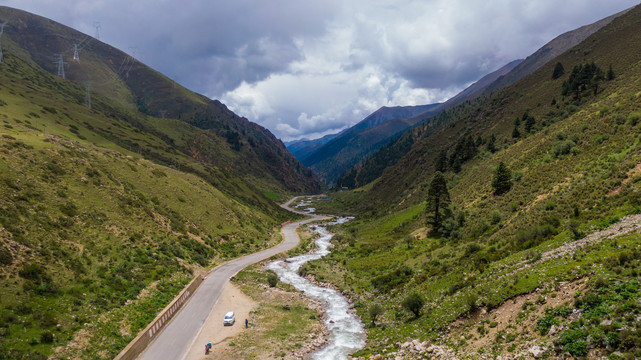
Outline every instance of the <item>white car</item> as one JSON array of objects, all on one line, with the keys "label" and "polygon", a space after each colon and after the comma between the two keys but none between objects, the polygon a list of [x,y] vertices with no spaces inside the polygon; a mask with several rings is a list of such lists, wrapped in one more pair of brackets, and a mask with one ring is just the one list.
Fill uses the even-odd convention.
[{"label": "white car", "polygon": [[230,326],[234,324],[235,322],[235,317],[234,312],[228,312],[225,314],[224,321],[224,326],[230,325]]}]

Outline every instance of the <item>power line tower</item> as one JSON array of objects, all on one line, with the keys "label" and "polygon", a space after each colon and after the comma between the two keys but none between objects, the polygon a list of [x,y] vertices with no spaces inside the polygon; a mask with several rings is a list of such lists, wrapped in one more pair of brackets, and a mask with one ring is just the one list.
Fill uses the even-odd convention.
[{"label": "power line tower", "polygon": [[160,114],[162,119],[166,119],[165,118],[167,111],[168,110],[163,109],[161,111],[160,109]]},{"label": "power line tower", "polygon": [[80,44],[73,44],[73,48],[74,52],[73,57],[73,61],[78,62],[79,62],[79,50],[78,45]]},{"label": "power line tower", "polygon": [[95,36],[96,39],[100,39],[100,32],[101,26],[100,22],[95,21],[93,25],[94,25],[95,29],[96,29]]},{"label": "power line tower", "polygon": [[7,24],[7,22],[3,22],[5,23],[0,23],[0,63],[4,62],[3,61],[3,57],[2,48],[1,40],[4,29],[4,28]]},{"label": "power line tower", "polygon": [[85,87],[86,91],[85,106],[90,109],[91,109],[91,100],[90,89],[91,83],[92,82],[88,81],[83,82],[83,83]]},{"label": "power line tower", "polygon": [[61,54],[56,54],[55,56],[59,59],[53,63],[58,65],[57,71],[57,75],[64,79],[66,79],[65,72],[64,68],[67,63],[63,61],[63,55]]}]

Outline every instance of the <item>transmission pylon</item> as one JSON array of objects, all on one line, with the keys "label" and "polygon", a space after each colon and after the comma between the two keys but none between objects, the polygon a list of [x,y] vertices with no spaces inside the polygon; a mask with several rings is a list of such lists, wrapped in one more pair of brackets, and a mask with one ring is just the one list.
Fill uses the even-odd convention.
[{"label": "transmission pylon", "polygon": [[90,88],[91,82],[87,81],[84,82],[84,83],[86,91],[85,106],[90,109],[91,109],[91,101]]},{"label": "transmission pylon", "polygon": [[4,28],[7,24],[7,22],[3,22],[5,23],[0,23],[0,63],[4,62],[3,61],[3,57],[2,48],[1,40],[4,29]]},{"label": "transmission pylon", "polygon": [[167,111],[168,110],[163,109],[161,111],[160,109],[160,114],[162,119],[166,119],[165,118]]},{"label": "transmission pylon", "polygon": [[95,29],[96,29],[95,36],[96,39],[100,39],[100,32],[101,26],[100,22],[95,21],[93,25],[94,25]]},{"label": "transmission pylon", "polygon": [[53,63],[58,65],[57,71],[57,75],[64,79],[66,79],[65,72],[64,68],[67,63],[63,61],[63,55],[61,54],[56,54],[55,56],[59,59]]},{"label": "transmission pylon", "polygon": [[79,62],[79,51],[78,44],[73,44],[73,51],[74,49],[73,59],[75,62]]}]

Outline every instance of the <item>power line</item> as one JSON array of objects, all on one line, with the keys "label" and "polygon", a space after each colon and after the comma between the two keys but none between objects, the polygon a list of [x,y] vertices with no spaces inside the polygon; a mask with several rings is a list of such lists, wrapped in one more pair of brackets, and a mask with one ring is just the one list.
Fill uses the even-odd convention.
[{"label": "power line", "polygon": [[4,62],[3,61],[3,57],[2,48],[1,40],[4,29],[4,27],[9,23],[5,22],[4,23],[0,23],[0,63]]},{"label": "power line", "polygon": [[85,86],[86,91],[85,106],[90,109],[91,109],[91,101],[90,88],[91,82],[89,81],[82,82]]},{"label": "power line", "polygon": [[58,65],[57,71],[57,75],[64,79],[66,79],[65,72],[64,68],[67,63],[63,61],[63,54],[55,54],[55,56],[59,59],[53,63]]},{"label": "power line", "polygon": [[78,49],[79,44],[73,44],[73,51],[74,49],[73,59],[75,62],[79,62],[79,47]]},{"label": "power line", "polygon": [[93,25],[94,25],[95,29],[96,29],[95,36],[96,39],[100,39],[100,32],[101,26],[100,22],[95,21]]}]

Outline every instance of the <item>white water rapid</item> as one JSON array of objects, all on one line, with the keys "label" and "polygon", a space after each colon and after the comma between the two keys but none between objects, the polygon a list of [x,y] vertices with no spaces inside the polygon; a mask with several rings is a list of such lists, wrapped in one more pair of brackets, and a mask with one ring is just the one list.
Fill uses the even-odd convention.
[{"label": "white water rapid", "polygon": [[[349,311],[349,305],[346,299],[336,290],[318,286],[297,274],[298,269],[308,261],[319,259],[330,253],[332,234],[324,226],[315,225],[311,227],[321,235],[316,241],[317,249],[311,253],[269,263],[266,267],[276,272],[281,281],[290,284],[308,296],[325,304],[326,319],[325,323],[330,333],[330,338],[328,344],[311,356],[314,360],[330,360],[347,359],[348,355],[362,348],[365,344],[364,328],[357,316]],[[343,223],[350,220],[350,218],[339,218],[334,224]]]}]

